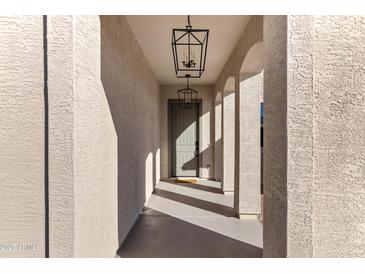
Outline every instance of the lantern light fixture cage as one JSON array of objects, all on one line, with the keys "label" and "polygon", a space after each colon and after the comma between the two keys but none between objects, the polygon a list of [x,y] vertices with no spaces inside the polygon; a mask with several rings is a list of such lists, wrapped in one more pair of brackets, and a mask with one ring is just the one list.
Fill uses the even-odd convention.
[{"label": "lantern light fixture cage", "polygon": [[172,36],[172,48],[174,61],[175,73],[178,78],[200,78],[202,75],[205,69],[209,30],[207,29],[193,29],[190,23],[190,16],[188,16],[188,24],[185,29],[173,29]]},{"label": "lantern light fixture cage", "polygon": [[199,92],[194,89],[190,88],[189,83],[189,77],[187,77],[187,84],[186,88],[180,89],[178,91],[178,98],[180,107],[187,109],[191,109],[195,107],[197,102],[198,93]]}]

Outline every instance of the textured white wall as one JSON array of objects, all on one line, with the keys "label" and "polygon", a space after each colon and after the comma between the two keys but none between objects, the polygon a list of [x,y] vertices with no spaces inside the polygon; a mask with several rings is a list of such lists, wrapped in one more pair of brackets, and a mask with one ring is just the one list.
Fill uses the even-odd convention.
[{"label": "textured white wall", "polygon": [[101,56],[100,37],[100,22],[98,16],[48,16],[48,48],[49,72],[50,128],[50,257],[113,257],[118,247],[117,220],[117,140],[112,119],[101,82],[100,73]]},{"label": "textured white wall", "polygon": [[[287,76],[287,108],[286,106],[287,117],[286,128],[288,137],[287,142],[287,245],[287,257],[313,257],[313,233],[312,229],[313,215],[312,193],[313,173],[313,98],[312,80],[314,76],[312,64],[314,42],[312,24],[314,16],[289,16],[287,19]],[[279,76],[285,79],[285,76],[281,75]],[[279,53],[283,53],[281,49]]]},{"label": "textured white wall", "polygon": [[74,104],[73,49],[74,45],[73,36],[73,16],[48,16],[48,21],[47,25],[48,31],[47,37],[48,43],[48,81],[49,103],[49,205],[50,254],[50,257],[74,257],[74,201],[75,195],[74,191],[75,183],[74,160]]},{"label": "textured white wall", "polygon": [[364,227],[365,220],[363,191],[365,179],[364,151],[365,121],[364,72],[365,52],[362,45],[365,39],[365,17],[347,16],[275,16],[265,18],[265,57],[265,142],[264,256],[313,257],[363,257],[365,248]]},{"label": "textured white wall", "polygon": [[[49,150],[50,198],[50,257],[112,257],[130,229],[152,191],[154,183],[159,180],[160,168],[159,132],[160,114],[160,94],[159,85],[124,17],[103,17],[101,26],[99,16],[48,16],[49,103],[50,139]],[[12,209],[12,214],[7,210],[3,211],[3,223],[0,235],[2,244],[33,244],[32,250],[2,251],[4,256],[21,256],[40,257],[44,256],[44,156],[43,55],[43,31],[42,16],[1,18],[0,27],[4,37],[1,42],[2,56],[1,70],[2,75],[1,92],[4,152],[1,159],[1,185],[4,198],[1,202],[1,209]]]},{"label": "textured white wall", "polygon": [[[226,92],[225,95],[235,97],[233,101],[226,108],[232,107],[234,112],[235,117],[239,118],[240,107],[239,100],[240,96],[237,96],[239,91],[239,74],[247,56],[253,46],[259,42],[262,42],[263,20],[263,16],[251,16],[250,20],[243,30],[241,36],[234,49],[230,55],[219,76],[214,86],[215,97],[220,92],[225,92],[227,82],[231,82],[229,92]],[[224,188],[230,191],[238,191],[240,179],[240,138],[240,120],[238,119],[233,120],[233,125],[225,124],[223,120],[223,152],[226,156],[223,155],[223,188]],[[225,127],[234,129],[234,133],[233,138],[225,141]],[[255,70],[260,63],[250,61],[247,68],[244,64],[246,71]],[[223,116],[225,104],[230,100],[228,98],[223,98]],[[219,160],[215,159],[215,163],[219,163]],[[238,207],[237,201],[234,206]],[[234,78],[234,81],[229,80]]]},{"label": "textured white wall", "polygon": [[[50,256],[112,257],[118,245],[117,227],[119,231],[119,243],[124,239],[159,178],[160,140],[163,145],[161,150],[162,176],[167,175],[167,119],[167,98],[176,98],[176,87],[164,87],[164,96],[160,101],[160,87],[124,17],[102,17],[101,27],[98,16],[48,16],[48,39],[50,115]],[[364,226],[365,220],[363,191],[365,179],[365,131],[364,63],[365,17],[324,16],[320,17],[294,16],[265,17],[265,95],[265,169],[264,256],[317,257],[333,256],[338,257],[365,256]],[[43,29],[41,16],[24,17],[0,17],[0,83],[1,133],[0,182],[1,198],[0,256],[13,257],[44,257],[44,117],[43,86]],[[203,109],[201,133],[203,156],[201,177],[211,177],[214,172],[211,167],[213,154],[211,150],[213,121],[214,95],[209,87],[202,87]],[[246,52],[257,37],[248,35],[260,26],[260,17],[253,17],[246,32],[227,63],[214,89],[221,92],[228,75],[236,75],[241,61],[236,55]],[[27,245],[17,249],[5,248],[4,244]]]},{"label": "textured white wall", "polygon": [[214,127],[214,141],[215,139],[214,146],[214,168],[215,180],[220,181],[222,181],[223,175],[222,176],[223,166],[223,154],[222,147],[223,143],[222,128],[222,93],[218,92],[215,100],[214,119],[215,120]]},{"label": "textured white wall", "polygon": [[[48,48],[46,54],[48,62],[49,122],[49,201],[50,257],[113,257],[118,246],[117,231],[117,172],[116,135],[107,103],[100,79],[100,26],[98,17],[48,16],[47,32]],[[5,198],[1,200],[2,222],[0,233],[0,244],[33,244],[32,249],[22,250],[1,252],[0,256],[9,256],[44,257],[45,238],[44,173],[44,104],[43,87],[44,83],[43,46],[43,22],[41,16],[0,18],[1,33],[5,35],[0,44],[2,55],[0,72],[3,76],[1,86],[1,121],[7,122],[1,126],[2,131],[3,152],[0,164],[2,193]]]},{"label": "textured white wall", "polygon": [[74,221],[75,229],[75,257],[113,257],[118,246],[117,234],[117,137],[104,92],[101,83],[101,49],[100,22],[98,16],[75,16],[73,25],[74,37],[74,92],[75,96],[74,115],[74,139],[75,201]]},{"label": "textured white wall", "polygon": [[138,217],[145,203],[151,194],[154,186],[159,179],[160,167],[159,157],[160,141],[160,86],[131,29],[125,16],[101,16],[101,68],[102,82],[113,119],[118,139],[118,219],[119,243],[122,242]]},{"label": "textured white wall", "polygon": [[287,223],[286,213],[287,207],[287,136],[286,132],[287,128],[286,116],[287,100],[286,96],[287,86],[287,68],[286,49],[287,41],[287,16],[264,16],[264,23],[264,101],[265,105],[264,128],[264,205],[263,213],[264,225],[263,239],[264,241],[264,257],[286,257]]},{"label": "textured white wall", "polygon": [[235,194],[238,214],[259,214],[260,212],[261,196],[260,165],[260,98],[263,93],[263,72],[255,75],[245,75],[240,83],[240,108],[239,118],[240,122],[240,150],[239,165],[240,177],[238,190]]},{"label": "textured white wall", "polygon": [[365,16],[316,16],[313,20],[314,47],[313,54],[313,69],[314,73],[313,84],[313,113],[314,117],[313,126],[313,162],[314,173],[313,196],[313,227],[314,257],[365,257],[365,122]]},{"label": "textured white wall", "polygon": [[[232,89],[228,89],[224,91],[223,96],[222,110],[223,118],[223,173],[222,190],[225,192],[234,192],[235,164],[235,132],[236,134],[235,125],[235,89],[233,84]],[[231,78],[227,81],[231,81],[234,83],[235,79]]]},{"label": "textured white wall", "polygon": [[0,257],[44,257],[44,230],[45,226],[44,219],[45,208],[44,203],[44,108],[43,85],[43,29],[42,16],[20,16],[18,17],[0,17],[0,136],[0,145],[1,149],[0,158]]},{"label": "textured white wall", "polygon": [[[199,119],[200,127],[200,135],[199,150],[200,148],[201,165],[199,169],[199,176],[202,178],[214,178],[213,159],[212,145],[213,139],[213,134],[211,134],[214,124],[213,113],[213,87],[204,85],[191,87],[199,91],[198,98],[202,100],[202,115]],[[167,178],[171,176],[171,167],[168,161],[169,159],[168,152],[168,99],[178,99],[177,90],[186,87],[181,85],[167,85],[161,87],[161,100],[160,104],[161,112],[161,178]]]}]

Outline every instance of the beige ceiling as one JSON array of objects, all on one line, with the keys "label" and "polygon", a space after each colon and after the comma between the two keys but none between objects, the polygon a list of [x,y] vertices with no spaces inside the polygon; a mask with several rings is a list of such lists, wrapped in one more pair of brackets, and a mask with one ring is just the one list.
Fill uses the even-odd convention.
[{"label": "beige ceiling", "polygon": [[[154,72],[161,84],[176,84],[185,83],[185,79],[177,79],[175,75],[171,44],[172,28],[184,28],[187,24],[187,16],[146,16],[138,15],[136,16],[128,16],[128,20]],[[216,80],[224,65],[235,46],[242,32],[249,20],[251,16],[211,16],[209,15],[203,16],[196,15],[191,17],[191,25],[195,28],[207,28],[210,30],[207,54],[206,69],[201,78],[190,80],[194,84],[213,84]]]}]

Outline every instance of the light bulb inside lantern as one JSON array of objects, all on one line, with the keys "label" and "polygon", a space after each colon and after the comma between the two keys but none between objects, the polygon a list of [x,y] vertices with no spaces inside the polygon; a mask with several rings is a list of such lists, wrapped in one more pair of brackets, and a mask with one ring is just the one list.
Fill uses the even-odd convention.
[{"label": "light bulb inside lantern", "polygon": [[183,54],[182,63],[185,64],[186,60],[186,53],[184,49]]}]

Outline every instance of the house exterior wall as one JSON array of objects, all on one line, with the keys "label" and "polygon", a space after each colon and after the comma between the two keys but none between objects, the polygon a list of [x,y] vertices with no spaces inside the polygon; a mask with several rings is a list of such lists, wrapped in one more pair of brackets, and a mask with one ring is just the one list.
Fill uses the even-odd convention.
[{"label": "house exterior wall", "polygon": [[312,38],[313,33],[312,22],[314,17],[308,16],[287,17],[287,70],[291,72],[287,74],[287,104],[286,109],[287,123],[287,197],[287,257],[311,257],[316,255],[313,252],[313,192],[312,188],[313,184],[313,121],[315,118],[313,115],[313,93],[312,80],[315,75],[312,67],[313,49],[316,43]]},{"label": "house exterior wall", "polygon": [[[199,143],[200,157],[201,157],[200,161],[199,174],[200,177],[209,179],[214,177],[213,161],[213,157],[212,145],[214,141],[212,131],[214,127],[214,120],[212,114],[214,107],[213,87],[208,85],[203,85],[199,86],[190,86],[199,91],[198,98],[202,100],[202,111],[201,109],[202,116],[199,118],[200,130],[199,134],[200,138]],[[171,177],[171,166],[169,162],[168,125],[168,99],[178,99],[177,90],[186,86],[182,85],[166,85],[161,87],[161,100],[160,104],[161,114],[160,118],[161,120],[161,178],[166,178]]]},{"label": "house exterior wall", "polygon": [[365,257],[365,158],[365,51],[364,47],[365,39],[365,16],[315,16],[313,23],[314,44],[313,57],[313,70],[315,74],[313,80],[313,112],[314,117],[313,126],[313,180],[313,227],[314,257]]},{"label": "house exterior wall", "polygon": [[48,16],[47,24],[48,58],[48,82],[49,104],[49,156],[51,160],[49,163],[49,187],[50,220],[49,225],[50,237],[49,241],[50,247],[50,257],[73,257],[74,253],[74,228],[75,190],[74,145],[74,117],[75,113],[74,100],[74,84],[73,49],[74,45],[73,20],[73,16]]},{"label": "house exterior wall", "polygon": [[[42,16],[0,17],[0,130],[2,151],[0,155],[0,219],[0,257],[43,257],[45,253],[45,147],[44,76],[48,76],[49,110],[49,235],[51,257],[112,257],[134,223],[160,177],[168,177],[167,100],[177,98],[176,90],[182,87],[178,85],[160,87],[124,16],[48,16],[46,37],[48,42],[47,52],[43,47],[44,32]],[[364,184],[365,180],[365,121],[364,68],[365,16],[264,16],[265,53],[264,98],[265,103],[264,204],[264,257],[365,257],[365,210]],[[237,190],[250,167],[243,160],[252,152],[245,150],[248,140],[245,119],[253,118],[240,112],[251,107],[240,92],[239,74],[242,63],[249,49],[261,39],[262,16],[253,16],[214,86],[195,86],[202,100],[201,135],[200,147],[202,159],[199,175],[204,178],[214,178],[214,125],[213,113],[215,93],[223,92],[228,78],[235,77],[235,99],[230,104],[240,116],[233,124],[236,128],[235,149],[225,151],[235,155],[235,185]],[[239,208],[248,192],[238,192],[235,205]],[[245,90],[254,91],[247,82],[241,86]],[[46,57],[48,61],[48,71],[44,69]]]},{"label": "house exterior wall", "polygon": [[287,233],[287,220],[286,216],[287,204],[287,189],[286,185],[287,179],[287,137],[286,133],[287,127],[286,115],[287,103],[286,93],[287,81],[286,68],[287,20],[287,16],[264,16],[264,57],[264,102],[265,106],[264,125],[264,201],[263,217],[264,219],[264,231],[263,235],[264,245],[264,257],[286,257]]},{"label": "house exterior wall", "polygon": [[[112,257],[134,223],[158,180],[160,171],[159,160],[160,87],[139,46],[124,16],[109,17],[87,16],[47,16],[47,52],[43,53],[43,16],[1,18],[1,32],[6,34],[1,42],[2,59],[0,71],[4,76],[0,85],[2,100],[2,139],[5,149],[1,156],[2,192],[5,199],[1,200],[2,227],[0,234],[1,243],[32,244],[37,248],[29,250],[3,251],[0,256],[45,257],[45,236],[44,148],[44,71],[48,77],[49,111],[49,247],[50,257]],[[48,61],[48,71],[44,70],[44,55]],[[10,207],[12,214],[8,214]]]},{"label": "house exterior wall", "polygon": [[50,214],[50,257],[113,257],[118,247],[117,206],[117,137],[101,81],[101,52],[100,21],[98,16],[48,16],[48,32],[47,36],[48,44],[49,81],[50,141],[50,164],[49,168],[50,178],[49,198],[50,202],[49,210]]},{"label": "house exterior wall", "polygon": [[214,164],[214,179],[221,182],[223,177],[222,173],[223,171],[223,162],[222,155],[223,155],[222,138],[222,93],[218,93],[215,100],[214,119],[215,123],[214,124],[214,128],[212,131],[214,130]]},{"label": "house exterior wall", "polygon": [[74,153],[75,189],[74,232],[75,242],[74,257],[111,257],[115,255],[115,251],[118,246],[117,236],[117,156],[117,136],[107,102],[106,93],[102,88],[101,77],[101,30],[99,16],[75,16],[73,20],[74,42],[74,58],[73,62],[74,70],[74,92],[75,96],[74,115]]},{"label": "house exterior wall", "polygon": [[[251,71],[257,64],[248,63],[244,64],[246,58],[249,53],[251,48],[263,41],[263,16],[250,16],[252,17],[243,31],[241,36],[220,74],[214,86],[215,97],[218,92],[227,91],[226,85],[232,86],[231,92],[234,92],[235,101],[228,104],[234,109],[235,117],[239,118],[223,124],[223,149],[226,156],[223,155],[223,189],[228,183],[228,189],[235,192],[235,208],[238,214],[241,200],[249,199],[249,197],[239,197],[246,194],[242,190],[239,194],[240,185],[244,184],[245,170],[242,170],[242,163],[247,162],[247,155],[240,153],[240,144],[243,142],[242,137],[245,132],[241,133],[241,125],[244,119],[247,119],[244,110],[241,111],[240,80],[240,74],[242,69],[245,71]],[[234,145],[231,144],[232,142],[225,140],[224,128],[228,129],[234,127]],[[258,201],[254,201],[253,207],[256,207],[260,197],[257,197]],[[230,170],[224,167],[230,167],[234,165],[234,171]],[[260,158],[260,152],[256,155],[258,162]],[[227,100],[231,93],[226,92]],[[234,78],[233,84],[228,83]],[[225,179],[233,182],[224,182]],[[258,171],[257,175],[259,179],[260,174]],[[225,104],[223,103],[223,113]],[[261,183],[258,183],[258,189]],[[223,97],[223,102],[226,101]],[[248,195],[252,197],[250,193]]]},{"label": "house exterior wall", "polygon": [[[44,178],[44,108],[43,85],[43,29],[42,16],[0,17],[0,107],[0,191],[1,195],[0,204],[0,245],[0,257],[43,257],[45,253],[45,242],[44,233],[45,229]],[[5,245],[12,245],[8,249]],[[20,245],[26,245],[24,249]]]},{"label": "house exterior wall", "polygon": [[245,75],[240,82],[240,118],[240,155],[239,159],[240,181],[237,193],[236,192],[237,213],[242,216],[245,215],[256,215],[260,213],[261,209],[261,192],[260,169],[261,167],[260,158],[260,98],[263,93],[263,72],[253,75]]},{"label": "house exterior wall", "polygon": [[312,109],[312,89],[311,85],[312,73],[311,62],[313,45],[311,39],[311,17],[267,16],[264,20],[265,58],[264,91],[265,112],[264,121],[264,239],[264,257],[313,257],[312,230],[312,179],[313,175],[312,168],[312,136],[313,132],[312,127],[313,114]]},{"label": "house exterior wall", "polygon": [[235,112],[236,106],[235,101],[236,97],[235,90],[235,77],[230,77],[227,83],[229,88],[225,87],[223,94],[222,113],[223,126],[222,124],[222,136],[223,134],[222,143],[223,151],[222,155],[223,159],[223,172],[222,189],[224,193],[233,193],[235,186],[235,166],[236,162],[235,155],[235,146],[236,130],[235,126],[236,122],[235,117]]},{"label": "house exterior wall", "polygon": [[101,24],[101,79],[113,119],[118,141],[118,218],[119,244],[121,244],[142,210],[145,203],[151,194],[155,184],[159,181],[160,165],[159,157],[160,151],[160,86],[131,29],[126,16],[100,16]]},{"label": "house exterior wall", "polygon": [[[240,71],[249,50],[257,43],[262,41],[263,16],[252,16],[249,22],[245,28],[240,38],[230,56],[224,66],[214,86],[214,91],[215,95],[219,92],[225,91],[224,90],[228,77],[236,77],[239,76]],[[236,91],[240,88],[236,87]]]},{"label": "house exterior wall", "polygon": [[[365,22],[363,16],[270,16],[265,18],[265,88],[264,92],[265,116],[264,239],[264,256],[311,257],[364,257],[364,225],[365,215],[362,209],[365,205],[362,188],[364,184],[364,151],[365,107],[363,67],[365,53],[361,44],[365,38]],[[278,159],[279,155],[288,155],[283,159]]]}]

